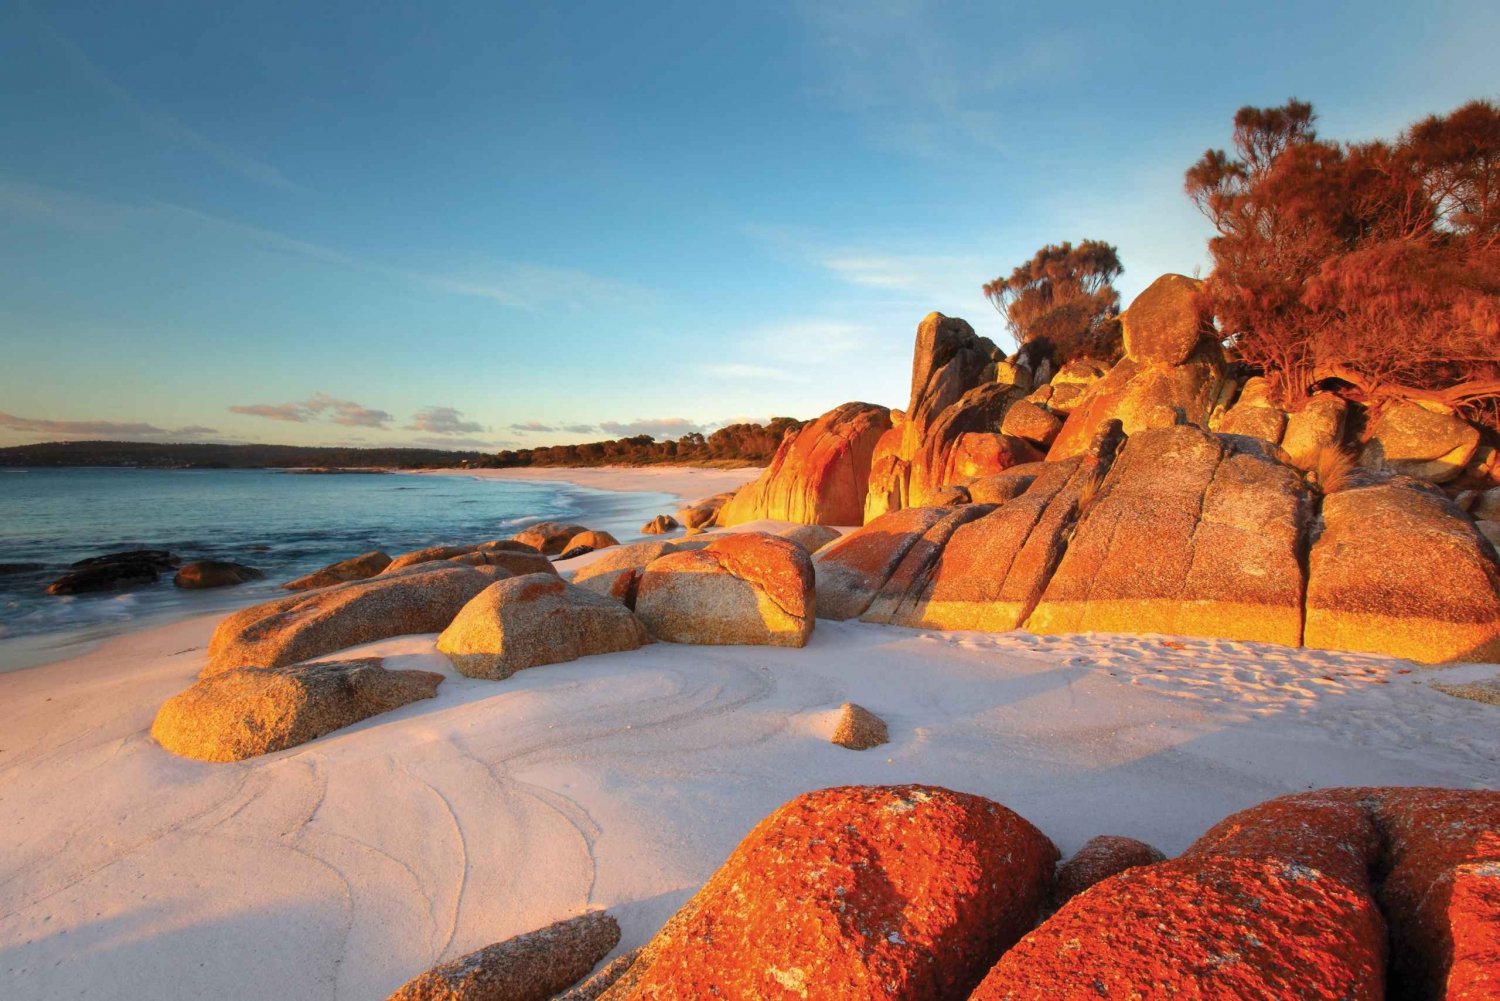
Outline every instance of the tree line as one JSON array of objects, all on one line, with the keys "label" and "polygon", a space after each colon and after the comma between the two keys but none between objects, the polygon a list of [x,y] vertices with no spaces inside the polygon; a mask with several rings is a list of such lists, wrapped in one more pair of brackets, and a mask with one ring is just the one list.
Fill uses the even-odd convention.
[{"label": "tree line", "polygon": [[574,466],[706,463],[728,463],[746,465],[762,465],[768,463],[787,432],[801,427],[804,422],[786,417],[775,417],[768,424],[742,423],[727,425],[706,435],[695,432],[676,439],[659,441],[645,434],[604,441],[501,451],[492,457],[491,464],[500,468],[522,466]]}]

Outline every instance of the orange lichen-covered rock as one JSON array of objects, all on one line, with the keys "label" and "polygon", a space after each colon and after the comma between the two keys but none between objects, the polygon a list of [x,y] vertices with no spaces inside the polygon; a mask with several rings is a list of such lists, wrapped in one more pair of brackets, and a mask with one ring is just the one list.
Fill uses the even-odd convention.
[{"label": "orange lichen-covered rock", "polygon": [[915,541],[861,616],[862,621],[885,624],[912,625],[918,616],[914,610],[922,598],[924,587],[950,540],[963,525],[984,517],[994,509],[989,506],[969,504],[954,508],[939,508],[947,513]]},{"label": "orange lichen-covered rock", "polygon": [[371,577],[379,573],[393,561],[386,553],[376,550],[329,565],[282,585],[285,590],[308,590]]},{"label": "orange lichen-covered rock", "polygon": [[1385,478],[1361,472],[1349,486],[1326,495],[1322,508],[1323,530],[1309,554],[1304,643],[1310,647],[1377,652],[1425,662],[1500,660],[1500,573],[1492,549],[1469,518],[1435,488],[1406,477]]},{"label": "orange lichen-covered rock", "polygon": [[1280,860],[1219,857],[1207,860],[1179,860],[1129,870],[1079,895],[1002,958],[970,1000],[1178,997],[1208,999],[1277,999],[1283,1001],[1383,1001],[1384,925],[1371,897],[1321,873]]},{"label": "orange lichen-covered rock", "polygon": [[726,527],[763,519],[827,525],[854,525],[862,523],[872,457],[878,439],[891,427],[890,411],[884,407],[855,402],[842,405],[784,438],[771,462],[759,478],[741,488],[720,510],[716,524]]},{"label": "orange lichen-covered rock", "polygon": [[809,554],[798,544],[767,534],[746,532],[718,535],[702,549],[673,552],[648,564],[637,586],[635,610],[653,637],[671,642],[698,644],[757,644],[801,647],[807,644],[814,626],[814,572]]},{"label": "orange lichen-covered rock", "polygon": [[1086,842],[1078,852],[1064,862],[1057,871],[1053,895],[1054,904],[1060,906],[1078,894],[1111,877],[1132,868],[1159,863],[1165,860],[1165,856],[1153,846],[1133,838],[1109,835],[1099,835]]},{"label": "orange lichen-covered rock", "polygon": [[1384,997],[1385,927],[1365,874],[1378,852],[1379,836],[1364,810],[1333,800],[1294,802],[1283,798],[1221,821],[1178,860],[1127,870],[1078,895],[998,962],[972,997],[974,1001],[1100,997],[1276,998],[1327,1001],[1378,1001]]},{"label": "orange lichen-covered rock", "polygon": [[991,800],[935,787],[838,787],[804,794],[771,814],[752,830],[713,877],[663,929],[601,1001],[631,1001],[716,998],[722,1001],[785,1001],[822,998],[844,1001],[941,1001],[965,997],[995,958],[1033,925],[1058,854],[1049,840],[1028,822]]},{"label": "orange lichen-covered rock", "polygon": [[858,530],[842,537],[819,552],[814,559],[818,617],[837,620],[855,618],[863,614],[910,549],[925,533],[950,512],[942,508],[906,508],[881,515]]},{"label": "orange lichen-covered rock", "polygon": [[1481,1000],[1500,997],[1500,791],[1398,788],[1341,791],[1366,803],[1385,840],[1384,879],[1377,895],[1392,929],[1392,996]]}]

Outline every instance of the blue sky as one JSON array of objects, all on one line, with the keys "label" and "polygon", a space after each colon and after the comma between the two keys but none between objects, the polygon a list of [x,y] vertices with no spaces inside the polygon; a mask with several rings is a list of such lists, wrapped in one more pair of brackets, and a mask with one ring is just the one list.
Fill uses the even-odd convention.
[{"label": "blue sky", "polygon": [[1209,146],[1225,146],[1234,109],[1298,96],[1315,102],[1325,135],[1350,139],[1389,135],[1417,117],[1500,91],[1500,5],[1485,3],[1106,4],[916,3],[597,4],[176,2],[0,3],[0,444],[79,437],[506,448],[645,432],[663,435],[777,414],[810,417],[850,398],[904,406],[915,323],[936,308],[1009,345],[1003,326],[978,289],[1047,242],[1098,237],[1120,246],[1126,300],[1158,274],[1204,266],[1206,227],[1181,192],[1182,171]]}]

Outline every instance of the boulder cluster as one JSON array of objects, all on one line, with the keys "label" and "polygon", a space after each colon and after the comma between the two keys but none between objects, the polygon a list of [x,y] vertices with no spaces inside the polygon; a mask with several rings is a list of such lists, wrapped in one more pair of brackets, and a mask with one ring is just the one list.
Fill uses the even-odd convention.
[{"label": "boulder cluster", "polygon": [[[787,437],[771,467],[723,508],[735,523],[770,517],[863,527],[816,553],[818,616],[940,629],[1155,632],[1375,652],[1429,662],[1500,659],[1500,460],[1479,429],[1428,402],[1391,402],[1367,407],[1324,391],[1290,414],[1275,406],[1264,379],[1237,376],[1195,303],[1196,281],[1171,274],[1150,285],[1121,317],[1126,357],[1112,366],[1073,360],[1056,372],[1004,355],[962,321],[931,313],[918,328],[909,408],[893,412],[870,452],[863,446],[880,425],[878,408],[848,403]],[[863,512],[857,512],[848,494],[864,482]]]},{"label": "boulder cluster", "polygon": [[[1385,998],[1491,998],[1500,988],[1500,792],[1415,788],[1340,788],[1277,798],[1223,819],[1174,860],[1132,838],[1101,835],[1066,861],[1039,828],[993,800],[936,786],[826,788],[799,796],[758,823],[711,878],[644,947],[615,959],[561,998],[612,1001],[829,998],[844,1001],[998,1001],[1004,999],[1187,997],[1378,1001]],[[609,952],[619,937],[612,920],[597,911],[479,951],[424,973],[391,998],[547,1000]]]},{"label": "boulder cluster", "polygon": [[[647,643],[806,645],[815,621],[814,570],[808,547],[823,546],[839,533],[825,527],[778,522],[766,532],[748,531],[619,546],[609,534],[557,523],[540,523],[507,540],[429,547],[393,557],[377,552],[343,561],[284,585],[292,594],[233,612],[215,628],[199,682],[163,705],[152,731],[162,746],[181,755],[212,761],[235,760],[288,748],[435,693],[441,674],[386,670],[377,658],[326,660],[350,648],[403,634],[438,633],[437,648],[466,677],[498,681],[524,669],[635,649]],[[565,582],[547,553],[562,559],[590,556]]]}]

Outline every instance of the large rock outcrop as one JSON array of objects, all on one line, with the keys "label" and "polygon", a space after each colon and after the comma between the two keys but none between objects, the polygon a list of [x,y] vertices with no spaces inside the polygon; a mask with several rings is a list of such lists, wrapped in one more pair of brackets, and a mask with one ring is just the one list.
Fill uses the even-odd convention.
[{"label": "large rock outcrop", "polygon": [[[977,336],[967,322],[932,312],[919,324],[914,352],[911,394],[908,408],[877,444],[872,462],[863,521],[869,521],[890,510],[921,505],[919,497],[914,498],[911,483],[915,469],[918,480],[917,496],[928,487],[940,487],[941,463],[958,435],[970,431],[998,431],[1005,407],[996,402],[1022,398],[1024,389],[995,382],[996,367],[1004,356],[990,340]],[[934,426],[947,410],[973,390],[983,388],[987,391],[952,413],[935,432]],[[978,410],[992,418],[988,423],[972,412]]]},{"label": "large rock outcrop", "polygon": [[806,645],[814,626],[814,574],[810,557],[801,546],[784,539],[758,533],[732,533],[716,537],[704,548],[666,554],[648,565],[638,583],[635,610],[653,637],[670,642],[697,644],[756,644],[799,647]]},{"label": "large rock outcrop", "polygon": [[1087,456],[1039,466],[1022,492],[995,507],[975,506],[977,516],[954,519],[946,536],[939,525],[909,554],[872,603],[864,619],[916,627],[1003,631],[1019,627],[1038,602],[1067,546],[1067,541],[1087,494],[1095,490],[1108,471],[1121,441],[1117,424],[1108,424]]},{"label": "large rock outcrop", "polygon": [[443,675],[422,671],[389,671],[377,657],[344,661],[308,663],[269,668],[247,668],[225,671],[203,679],[163,704],[151,728],[152,736],[167,750],[186,757],[215,762],[240,760],[296,746],[370,717],[435,695]]},{"label": "large rock outcrop", "polygon": [[1309,493],[1296,472],[1272,457],[1268,446],[1255,439],[1217,435],[1191,426],[1174,426],[1131,435],[1074,533],[1065,554],[1025,626],[1033,632],[1152,632],[1298,645],[1301,641],[1303,577],[1300,558],[1311,510]]},{"label": "large rock outcrop", "polygon": [[532,574],[495,582],[468,602],[439,636],[437,646],[464,676],[500,681],[525,668],[575,660],[582,656],[634,650],[650,640],[632,612],[618,601],[565,582],[554,574]]},{"label": "large rock outcrop", "polygon": [[1468,518],[1437,489],[1411,478],[1359,473],[1348,487],[1328,494],[1322,504],[1322,530],[1309,555],[1304,641],[1307,646],[1384,653],[1429,663],[1453,660],[1500,661],[1500,573],[1491,548]]},{"label": "large rock outcrop", "polygon": [[759,822],[708,882],[655,937],[601,1001],[660,999],[838,998],[844,1001],[939,1001],[965,997],[999,955],[1032,927],[1046,893],[1058,852],[1049,840],[1028,822],[993,801],[933,786],[840,787],[803,794]]},{"label": "large rock outcrop", "polygon": [[767,469],[754,481],[744,486],[721,508],[715,524],[729,526],[764,519],[824,525],[861,525],[872,458],[877,441],[892,426],[888,408],[858,402],[843,404],[784,438]]},{"label": "large rock outcrop", "polygon": [[392,636],[443,631],[463,606],[492,582],[490,578],[471,567],[441,562],[414,566],[402,571],[292,595],[244,609],[223,619],[211,638],[203,677],[242,667],[277,667],[312,659],[338,650]]},{"label": "large rock outcrop", "polygon": [[1047,455],[1054,461],[1083,453],[1106,421],[1119,419],[1126,434],[1186,422],[1206,427],[1223,391],[1223,353],[1210,329],[1203,325],[1195,299],[1198,283],[1182,276],[1166,275],[1140,294],[1120,319],[1125,333],[1126,356],[1101,379],[1090,386],[1068,417]]},{"label": "large rock outcrop", "polygon": [[907,508],[880,515],[860,529],[832,543],[814,557],[817,617],[835,620],[856,618],[863,614],[915,543],[949,512],[940,508]]},{"label": "large rock outcrop", "polygon": [[620,930],[614,918],[600,910],[554,923],[543,928],[489,946],[436,967],[416,977],[391,995],[386,1001],[548,1001],[583,978],[619,943]]}]

